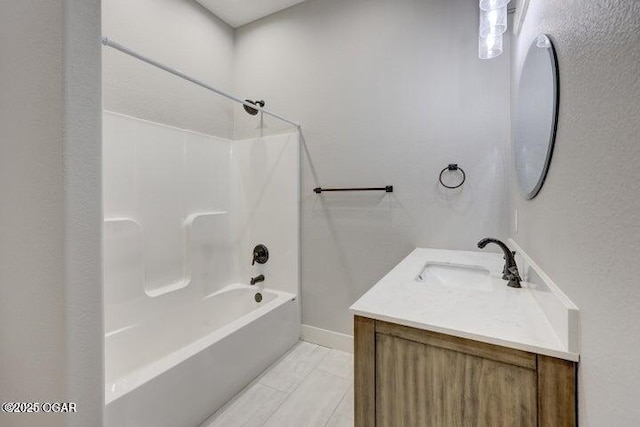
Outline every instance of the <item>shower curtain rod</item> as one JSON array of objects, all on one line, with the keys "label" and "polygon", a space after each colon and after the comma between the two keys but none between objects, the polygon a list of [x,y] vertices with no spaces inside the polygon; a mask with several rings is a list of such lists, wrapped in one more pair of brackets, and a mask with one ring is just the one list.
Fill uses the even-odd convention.
[{"label": "shower curtain rod", "polygon": [[167,72],[195,84],[211,91],[226,98],[254,109],[283,121],[300,129],[300,124],[287,119],[275,113],[248,102],[205,83],[187,75],[171,67],[162,64],[156,61],[142,55],[106,37],[102,37],[101,41],[102,45],[107,46],[133,57],[137,59]]}]

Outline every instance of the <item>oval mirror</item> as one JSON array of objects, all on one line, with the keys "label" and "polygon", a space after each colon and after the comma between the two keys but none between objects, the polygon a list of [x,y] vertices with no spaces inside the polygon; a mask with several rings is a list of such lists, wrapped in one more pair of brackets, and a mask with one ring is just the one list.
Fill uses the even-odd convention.
[{"label": "oval mirror", "polygon": [[542,187],[550,165],[556,132],[559,94],[559,79],[556,52],[550,38],[543,34],[537,37],[529,48],[520,76],[516,98],[514,145],[516,170],[520,189],[525,198],[530,199],[536,196]]}]

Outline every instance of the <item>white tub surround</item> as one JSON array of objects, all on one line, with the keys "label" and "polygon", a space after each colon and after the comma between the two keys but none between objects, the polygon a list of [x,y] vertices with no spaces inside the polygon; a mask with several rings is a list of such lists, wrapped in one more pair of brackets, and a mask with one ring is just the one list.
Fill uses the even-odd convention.
[{"label": "white tub surround", "polygon": [[[104,112],[104,226],[106,332],[135,323],[141,314],[130,302],[134,300],[145,306],[150,302],[142,296],[156,297],[190,287],[201,288],[204,296],[233,283],[248,283],[251,277],[264,273],[267,288],[299,295],[299,136],[297,132],[238,140],[230,140],[109,112]],[[269,248],[270,260],[264,265],[251,265],[252,248],[260,242]],[[116,310],[127,309],[127,315],[110,316],[115,305]]]},{"label": "white tub surround", "polygon": [[[107,426],[191,426],[199,424],[230,399],[300,339],[299,266],[299,158],[298,133],[292,133],[234,141],[112,113],[104,113],[104,218],[105,381]],[[260,243],[269,247],[270,259],[265,265],[250,265],[253,247]],[[256,286],[248,286],[250,278],[264,273],[266,280]],[[259,304],[254,298],[258,291],[264,297]]]},{"label": "white tub surround", "polygon": [[[577,308],[556,289],[526,282],[526,276],[521,289],[509,288],[501,277],[504,261],[499,254],[417,248],[351,307],[351,312],[356,315],[483,342],[573,361],[579,361],[578,342],[567,337],[577,336]],[[417,277],[429,262],[441,265],[457,265],[478,266],[489,271],[484,286],[478,286],[474,289],[463,287],[439,286],[418,281]],[[565,324],[560,326],[560,319],[565,319]],[[557,303],[549,302],[554,297]],[[543,299],[548,302],[540,304]]]}]

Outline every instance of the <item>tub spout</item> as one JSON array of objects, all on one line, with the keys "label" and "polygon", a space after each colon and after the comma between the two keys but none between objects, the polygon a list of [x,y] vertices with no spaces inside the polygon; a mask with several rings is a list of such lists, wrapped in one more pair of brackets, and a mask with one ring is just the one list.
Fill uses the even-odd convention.
[{"label": "tub spout", "polygon": [[265,276],[261,274],[261,275],[251,278],[250,283],[252,285],[254,285],[258,283],[266,281],[265,280]]}]

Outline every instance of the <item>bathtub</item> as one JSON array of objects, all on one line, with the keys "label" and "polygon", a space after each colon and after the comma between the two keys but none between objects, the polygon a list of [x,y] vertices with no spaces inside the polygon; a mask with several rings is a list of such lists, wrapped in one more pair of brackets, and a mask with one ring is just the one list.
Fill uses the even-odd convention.
[{"label": "bathtub", "polygon": [[197,426],[247,385],[298,341],[300,334],[299,302],[295,295],[273,290],[262,290],[263,299],[259,304],[255,300],[256,286],[232,285],[201,299],[197,304],[184,305],[151,320],[109,332],[105,338],[105,381],[106,425],[110,427],[186,427]]}]

